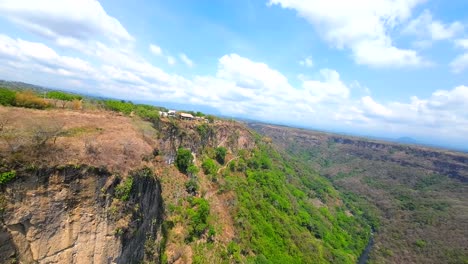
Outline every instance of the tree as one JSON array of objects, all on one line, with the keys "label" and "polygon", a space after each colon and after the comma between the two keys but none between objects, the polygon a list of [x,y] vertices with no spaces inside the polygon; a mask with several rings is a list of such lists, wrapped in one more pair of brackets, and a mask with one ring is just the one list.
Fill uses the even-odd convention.
[{"label": "tree", "polygon": [[15,92],[11,90],[4,88],[0,88],[0,105],[5,105],[9,106],[14,105],[15,101]]},{"label": "tree", "polygon": [[56,105],[58,101],[61,101],[61,107],[64,108],[67,102],[75,100],[81,100],[82,98],[81,96],[77,95],[70,94],[58,91],[51,91],[46,94],[47,98],[54,99],[54,104]]},{"label": "tree", "polygon": [[48,107],[48,103],[44,100],[36,95],[34,92],[30,91],[26,91],[24,92],[20,92],[16,93],[15,98],[15,105],[17,106],[29,108],[43,109],[47,107]]},{"label": "tree", "polygon": [[210,123],[214,123],[215,117],[212,115],[207,115],[206,118],[209,122]]},{"label": "tree", "polygon": [[190,150],[185,148],[182,148],[182,147],[178,149],[175,161],[175,164],[179,171],[185,174],[190,166],[193,164],[193,156]]},{"label": "tree", "polygon": [[203,169],[205,174],[208,175],[215,175],[217,172],[217,166],[213,159],[208,158],[202,163],[202,167]]},{"label": "tree", "polygon": [[216,160],[221,164],[224,164],[226,155],[227,153],[227,149],[224,147],[219,147],[215,149]]}]

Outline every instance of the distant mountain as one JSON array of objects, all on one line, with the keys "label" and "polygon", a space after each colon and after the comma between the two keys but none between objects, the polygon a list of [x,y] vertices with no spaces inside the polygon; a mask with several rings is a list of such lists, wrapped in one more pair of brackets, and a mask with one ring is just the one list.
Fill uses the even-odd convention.
[{"label": "distant mountain", "polygon": [[409,144],[419,144],[421,143],[417,140],[413,138],[409,137],[399,137],[401,138],[397,138],[396,141],[400,143]]}]

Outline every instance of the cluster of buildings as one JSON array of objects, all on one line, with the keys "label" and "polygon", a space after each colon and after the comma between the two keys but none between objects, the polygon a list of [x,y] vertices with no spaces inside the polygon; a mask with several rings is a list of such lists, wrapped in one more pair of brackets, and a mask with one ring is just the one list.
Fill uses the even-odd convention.
[{"label": "cluster of buildings", "polygon": [[159,113],[161,117],[168,117],[175,118],[179,118],[183,120],[192,120],[204,121],[208,120],[203,117],[194,116],[191,114],[182,112],[178,113],[174,110],[170,110],[167,112],[160,111]]}]

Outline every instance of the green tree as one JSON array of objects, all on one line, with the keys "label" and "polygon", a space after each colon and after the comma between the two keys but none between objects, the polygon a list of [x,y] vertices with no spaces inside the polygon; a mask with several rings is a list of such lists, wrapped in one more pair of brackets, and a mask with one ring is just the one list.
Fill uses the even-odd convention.
[{"label": "green tree", "polygon": [[193,156],[190,150],[185,148],[179,148],[176,155],[175,164],[179,171],[183,173],[187,173],[188,169],[193,163]]},{"label": "green tree", "polygon": [[216,159],[220,164],[224,164],[226,155],[227,153],[227,149],[224,147],[219,147],[215,149],[215,153]]},{"label": "green tree", "polygon": [[14,105],[16,93],[14,91],[4,88],[0,88],[0,105],[5,105],[9,106]]},{"label": "green tree", "polygon": [[110,110],[118,112],[121,112],[127,115],[128,115],[134,110],[135,106],[133,103],[129,102],[113,100],[107,100],[105,101],[104,102],[105,106]]},{"label": "green tree", "polygon": [[76,99],[81,101],[82,97],[78,95],[75,95],[58,91],[51,91],[46,94],[47,98],[60,100],[67,101],[71,101]]},{"label": "green tree", "polygon": [[132,177],[128,177],[128,178],[121,182],[120,183],[120,184],[116,186],[115,191],[115,196],[119,199],[123,201],[127,201],[130,197],[130,194],[132,189],[133,183],[133,179]]},{"label": "green tree", "polygon": [[203,169],[205,174],[208,175],[215,175],[217,172],[217,166],[214,160],[208,158],[202,163],[202,167]]}]

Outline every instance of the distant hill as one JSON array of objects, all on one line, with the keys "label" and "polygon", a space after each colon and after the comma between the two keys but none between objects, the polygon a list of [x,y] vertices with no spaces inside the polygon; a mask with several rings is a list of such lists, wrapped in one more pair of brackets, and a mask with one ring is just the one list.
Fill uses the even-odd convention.
[{"label": "distant hill", "polygon": [[399,137],[401,138],[397,138],[396,141],[400,143],[409,144],[420,144],[420,142],[413,138],[409,137]]}]

